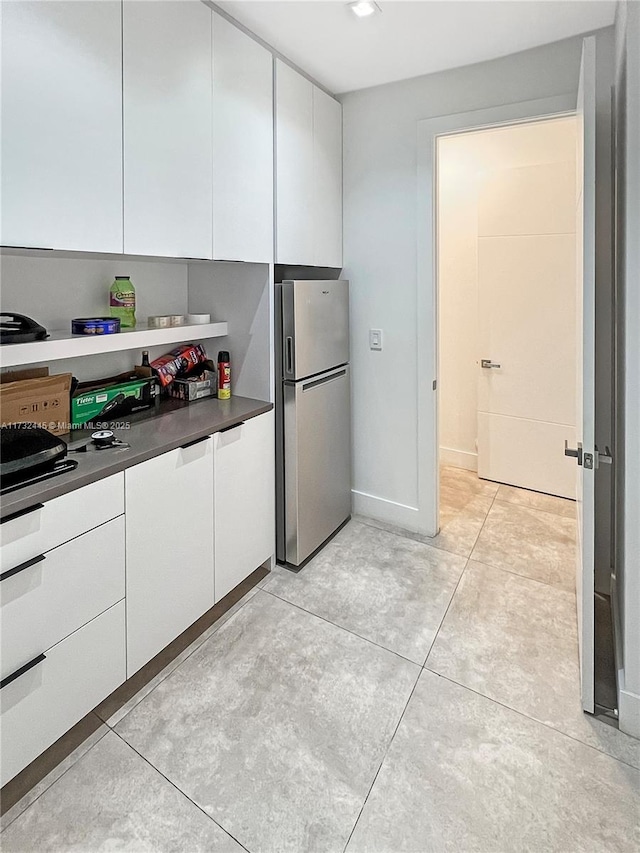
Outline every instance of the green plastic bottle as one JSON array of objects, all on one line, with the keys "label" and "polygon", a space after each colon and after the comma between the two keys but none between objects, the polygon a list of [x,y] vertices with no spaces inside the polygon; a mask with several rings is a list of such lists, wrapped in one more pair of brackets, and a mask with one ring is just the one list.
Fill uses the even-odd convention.
[{"label": "green plastic bottle", "polygon": [[136,326],[136,319],[135,315],[136,301],[135,288],[129,276],[116,276],[114,281],[110,289],[110,313],[111,317],[119,318],[121,322],[121,328],[132,328]]}]

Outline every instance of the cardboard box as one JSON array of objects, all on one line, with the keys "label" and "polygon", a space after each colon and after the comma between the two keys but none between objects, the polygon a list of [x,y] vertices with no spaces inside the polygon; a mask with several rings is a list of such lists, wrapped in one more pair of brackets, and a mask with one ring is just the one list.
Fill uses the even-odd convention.
[{"label": "cardboard box", "polygon": [[58,436],[70,431],[70,394],[72,374],[48,375],[48,368],[36,368],[27,370],[5,373],[0,376],[0,418],[3,425],[19,423],[34,423]]},{"label": "cardboard box", "polygon": [[165,390],[168,396],[174,398],[190,402],[212,396],[216,396],[217,392],[217,373],[214,367],[212,370],[207,367],[200,375],[188,378],[176,378]]},{"label": "cardboard box", "polygon": [[71,400],[71,424],[75,427],[91,424],[103,423],[125,418],[134,413],[154,406],[159,400],[159,388],[157,380],[148,368],[135,368],[133,371],[96,382],[79,383]]}]

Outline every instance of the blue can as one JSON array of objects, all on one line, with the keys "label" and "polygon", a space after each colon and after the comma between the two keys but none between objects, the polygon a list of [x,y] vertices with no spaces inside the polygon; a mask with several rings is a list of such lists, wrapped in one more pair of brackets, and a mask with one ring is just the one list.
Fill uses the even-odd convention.
[{"label": "blue can", "polygon": [[80,318],[72,320],[72,334],[85,335],[99,335],[114,334],[120,332],[121,323],[119,318],[109,317],[102,317],[100,318]]}]

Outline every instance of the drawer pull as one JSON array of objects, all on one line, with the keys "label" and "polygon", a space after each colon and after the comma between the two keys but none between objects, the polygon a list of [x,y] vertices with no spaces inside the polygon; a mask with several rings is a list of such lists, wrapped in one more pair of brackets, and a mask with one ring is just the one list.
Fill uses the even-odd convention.
[{"label": "drawer pull", "polygon": [[186,449],[206,441],[209,439],[209,436],[204,436],[194,440],[181,445],[181,449]]},{"label": "drawer pull", "polygon": [[33,512],[44,508],[44,503],[39,503],[30,507],[16,512],[12,514],[6,516],[0,519],[0,525],[10,521]]},{"label": "drawer pull", "polygon": [[45,653],[40,654],[5,678],[0,681],[0,689],[2,689],[34,667],[46,659]]},{"label": "drawer pull", "polygon": [[242,421],[238,423],[231,426],[226,427],[219,430],[220,433],[224,433],[230,431],[239,427],[243,425],[245,421]]},{"label": "drawer pull", "polygon": [[42,554],[20,564],[19,565],[0,574],[0,582],[21,572],[45,560],[46,558],[44,554]]}]

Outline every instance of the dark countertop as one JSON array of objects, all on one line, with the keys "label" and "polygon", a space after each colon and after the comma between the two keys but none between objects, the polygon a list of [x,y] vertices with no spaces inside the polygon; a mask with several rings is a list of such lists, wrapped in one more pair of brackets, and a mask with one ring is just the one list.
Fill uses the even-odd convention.
[{"label": "dark countertop", "polygon": [[[235,396],[228,400],[206,399],[188,404],[176,401],[163,401],[158,411],[143,412],[129,417],[130,429],[113,429],[119,439],[130,444],[130,448],[112,449],[82,453],[69,452],[69,458],[78,460],[78,467],[74,470],[3,495],[0,500],[0,518],[47,501],[121,471],[185,444],[267,412],[274,408],[271,403]],[[90,441],[91,430],[81,430],[65,437],[71,450]]]}]

